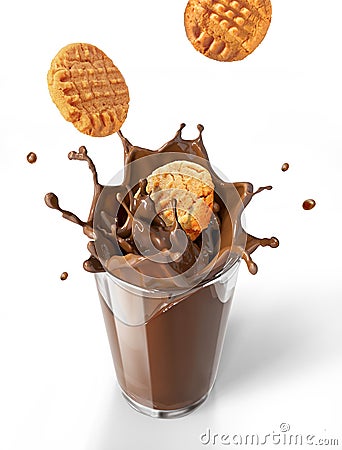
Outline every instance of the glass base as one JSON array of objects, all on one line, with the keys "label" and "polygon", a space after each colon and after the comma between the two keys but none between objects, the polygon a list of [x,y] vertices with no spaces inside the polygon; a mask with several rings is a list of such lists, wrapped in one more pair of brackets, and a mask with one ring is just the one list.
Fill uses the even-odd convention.
[{"label": "glass base", "polygon": [[204,396],[196,402],[186,407],[180,409],[174,410],[160,410],[144,406],[130,398],[127,394],[121,391],[123,396],[131,407],[135,410],[145,415],[155,418],[162,418],[166,419],[175,418],[179,418],[184,416],[190,413],[199,407],[207,398],[208,394]]}]

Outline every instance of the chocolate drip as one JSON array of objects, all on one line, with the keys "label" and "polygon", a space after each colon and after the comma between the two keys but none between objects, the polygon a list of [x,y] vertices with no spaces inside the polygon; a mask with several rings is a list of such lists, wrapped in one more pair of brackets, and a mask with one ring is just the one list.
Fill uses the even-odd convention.
[{"label": "chocolate drip", "polygon": [[[60,207],[58,197],[53,193],[47,193],[44,198],[46,205],[50,208],[58,210],[62,213],[62,217],[82,227],[85,235],[91,239],[95,239],[95,235],[93,225],[95,207],[103,187],[98,181],[97,172],[94,163],[88,155],[85,147],[81,146],[78,152],[71,151],[68,155],[69,160],[75,160],[86,161],[90,170],[91,170],[93,176],[94,192],[89,214],[86,222],[82,220],[75,214]],[[95,255],[90,258],[84,264],[84,268],[89,271],[94,272],[98,272],[104,270],[101,264]]]},{"label": "chocolate drip", "polygon": [[94,256],[90,256],[88,260],[84,261],[83,266],[84,269],[89,272],[92,273],[104,272],[105,271],[102,265],[99,260],[95,257]]},{"label": "chocolate drip", "polygon": [[[74,214],[59,207],[57,195],[50,193],[45,196],[46,205],[63,213],[63,217],[83,227],[84,233],[93,240],[87,245],[91,255],[84,263],[84,268],[90,272],[107,271],[120,278],[133,284],[159,288],[162,284],[161,279],[176,277],[175,286],[183,285],[185,279],[178,279],[177,275],[187,273],[193,279],[200,275],[206,280],[213,277],[225,267],[242,257],[247,264],[249,270],[253,275],[259,270],[250,255],[260,246],[278,247],[279,243],[276,238],[257,238],[245,232],[241,225],[241,213],[255,195],[265,190],[271,190],[271,186],[261,187],[254,192],[251,183],[228,183],[219,178],[211,166],[202,140],[203,126],[198,124],[199,135],[193,140],[182,139],[182,131],[186,124],[181,125],[175,136],[158,150],[150,150],[132,145],[119,130],[118,134],[123,144],[125,168],[123,185],[119,186],[102,186],[98,181],[95,165],[88,155],[85,147],[80,147],[79,152],[69,152],[69,159],[87,161],[93,175],[94,193],[87,222],[82,221]],[[146,179],[154,169],[172,161],[185,160],[195,161],[200,158],[201,163],[211,174],[215,187],[215,194],[212,218],[209,225],[193,243],[175,220],[173,226],[167,226],[163,220],[156,212],[154,203],[146,191]]]},{"label": "chocolate drip", "polygon": [[247,241],[246,250],[243,250],[242,257],[246,263],[248,268],[249,272],[254,275],[258,272],[258,267],[256,263],[252,259],[251,255],[259,246],[264,247],[268,246],[272,248],[275,248],[279,246],[279,242],[277,238],[274,237],[270,238],[257,238],[253,236],[248,234]]},{"label": "chocolate drip", "polygon": [[251,196],[253,196],[258,194],[265,190],[271,190],[274,188],[271,186],[263,186],[265,187],[261,187],[256,190],[256,191],[251,194]]},{"label": "chocolate drip", "polygon": [[37,156],[34,152],[30,152],[27,156],[27,160],[30,164],[34,164],[37,160]]},{"label": "chocolate drip", "polygon": [[309,210],[313,209],[316,205],[316,203],[314,199],[308,199],[304,201],[302,206],[304,210]]},{"label": "chocolate drip", "polygon": [[47,193],[44,198],[46,204],[49,208],[58,210],[62,213],[62,217],[82,227],[84,232],[89,238],[94,238],[94,232],[92,226],[88,223],[83,221],[77,216],[73,213],[69,211],[62,209],[59,205],[59,201],[57,196],[53,193]]},{"label": "chocolate drip", "polygon": [[71,160],[75,160],[86,161],[90,170],[91,170],[93,176],[94,192],[92,201],[89,214],[87,224],[93,224],[94,213],[97,201],[102,191],[103,187],[98,181],[98,177],[97,173],[96,168],[91,158],[88,156],[87,151],[85,146],[80,146],[78,153],[73,151],[69,152],[68,157]]}]

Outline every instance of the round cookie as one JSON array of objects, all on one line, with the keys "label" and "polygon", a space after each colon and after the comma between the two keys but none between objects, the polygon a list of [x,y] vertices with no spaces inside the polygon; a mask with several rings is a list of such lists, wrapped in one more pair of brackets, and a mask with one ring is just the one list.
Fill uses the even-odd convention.
[{"label": "round cookie", "polygon": [[47,76],[49,92],[53,101],[65,119],[71,122],[81,132],[88,135],[100,137],[111,135],[119,130],[126,118],[129,104],[129,92],[122,74],[109,58],[99,49],[93,45],[82,43],[74,43],[62,48],[51,62],[51,66]]},{"label": "round cookie", "polygon": [[255,50],[264,38],[271,22],[272,8],[270,0],[189,0],[185,10],[184,19],[185,28],[187,36],[194,48],[209,58],[220,61],[235,61],[243,59]]},{"label": "round cookie", "polygon": [[177,219],[182,228],[187,234],[191,240],[195,240],[203,230],[207,228],[211,218],[214,199],[214,186],[209,171],[200,165],[189,161],[174,161],[158,168],[151,173],[147,178],[147,184],[146,189],[155,204],[157,213],[162,217],[165,223],[169,226],[173,224],[175,220],[173,205],[174,200],[176,200],[176,205]]}]

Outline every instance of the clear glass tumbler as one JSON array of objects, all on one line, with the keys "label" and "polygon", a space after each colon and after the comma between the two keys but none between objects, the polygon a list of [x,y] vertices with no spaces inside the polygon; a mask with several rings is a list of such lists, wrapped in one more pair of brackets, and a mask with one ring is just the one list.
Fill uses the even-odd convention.
[{"label": "clear glass tumbler", "polygon": [[220,359],[231,305],[239,268],[239,260],[234,265],[217,276],[211,281],[203,283],[180,295],[167,293],[156,290],[146,290],[122,281],[107,273],[96,273],[95,277],[115,368],[118,381],[124,397],[134,409],[149,416],[163,418],[180,417],[192,411],[204,402],[213,386],[216,376]]}]

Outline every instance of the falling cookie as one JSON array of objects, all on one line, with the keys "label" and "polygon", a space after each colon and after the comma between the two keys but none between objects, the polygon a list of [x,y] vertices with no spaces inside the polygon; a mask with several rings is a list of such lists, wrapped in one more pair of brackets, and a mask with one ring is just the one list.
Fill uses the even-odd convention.
[{"label": "falling cookie", "polygon": [[242,60],[255,50],[264,38],[268,30],[271,21],[272,9],[270,0],[237,0],[233,1],[225,0],[189,0],[185,10],[184,20],[186,33],[188,38],[196,50],[209,58],[220,61],[233,61]]},{"label": "falling cookie", "polygon": [[62,48],[51,62],[51,66],[47,77],[50,96],[65,119],[71,122],[81,132],[88,135],[100,137],[111,135],[119,130],[126,118],[129,104],[129,94],[127,86],[121,73],[111,60],[99,49],[93,45],[82,43],[75,43]]},{"label": "falling cookie", "polygon": [[191,240],[195,240],[205,228],[207,228],[211,217],[214,199],[214,186],[210,174],[207,169],[198,164],[188,161],[174,161],[156,169],[151,175],[147,177],[147,183],[146,190],[150,195],[155,204],[156,210],[161,216],[167,225],[172,225],[175,220],[173,209],[173,201],[176,200],[176,206],[177,218],[179,223],[183,229],[189,236]]}]

